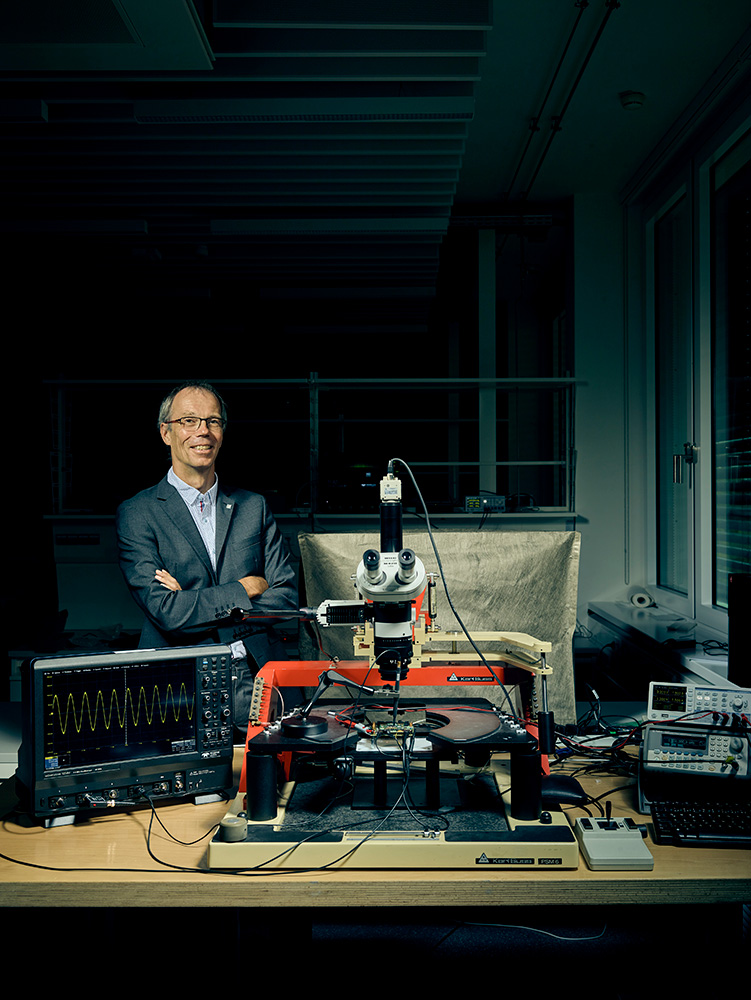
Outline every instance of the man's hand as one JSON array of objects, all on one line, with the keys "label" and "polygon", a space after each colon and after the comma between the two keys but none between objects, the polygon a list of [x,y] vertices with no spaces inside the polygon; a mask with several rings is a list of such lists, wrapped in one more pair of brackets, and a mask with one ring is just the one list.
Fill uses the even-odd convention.
[{"label": "man's hand", "polygon": [[156,581],[163,587],[172,591],[180,591],[182,588],[176,579],[166,570],[156,570],[155,577]]},{"label": "man's hand", "polygon": [[268,589],[268,584],[264,577],[258,576],[248,576],[238,580],[245,590],[248,597],[251,598],[258,597]]}]

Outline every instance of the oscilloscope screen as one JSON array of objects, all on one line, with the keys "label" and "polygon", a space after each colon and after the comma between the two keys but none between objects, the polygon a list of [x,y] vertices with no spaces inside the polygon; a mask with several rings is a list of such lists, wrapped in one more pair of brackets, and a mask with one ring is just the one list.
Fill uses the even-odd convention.
[{"label": "oscilloscope screen", "polygon": [[46,772],[158,756],[194,752],[197,746],[195,719],[197,708],[193,660],[164,663],[127,664],[81,669],[56,669],[45,672],[42,688],[44,704],[44,768]]}]

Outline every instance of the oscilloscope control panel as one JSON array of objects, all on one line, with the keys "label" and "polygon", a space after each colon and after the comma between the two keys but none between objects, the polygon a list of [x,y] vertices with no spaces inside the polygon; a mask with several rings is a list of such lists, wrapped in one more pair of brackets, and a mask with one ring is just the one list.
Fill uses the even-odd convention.
[{"label": "oscilloscope control panel", "polygon": [[158,800],[193,799],[225,793],[233,787],[233,731],[232,656],[228,645],[216,645],[40,658],[31,662],[25,682],[22,739],[16,785],[33,814],[48,826],[71,820],[76,814],[103,808],[128,808]]},{"label": "oscilloscope control panel", "polygon": [[199,720],[200,748],[204,753],[232,743],[232,726],[233,722],[231,676],[231,656],[223,654],[210,654],[197,658],[197,672],[200,688],[197,692]]}]

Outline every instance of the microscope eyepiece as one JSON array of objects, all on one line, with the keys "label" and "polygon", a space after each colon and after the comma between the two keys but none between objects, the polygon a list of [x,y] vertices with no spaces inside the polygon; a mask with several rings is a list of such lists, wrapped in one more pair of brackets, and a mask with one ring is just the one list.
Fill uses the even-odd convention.
[{"label": "microscope eyepiece", "polygon": [[411,582],[415,576],[417,568],[416,556],[413,550],[406,548],[400,551],[398,557],[398,563],[399,567],[398,576],[398,582],[405,584]]},{"label": "microscope eyepiece", "polygon": [[371,570],[379,568],[380,564],[380,553],[373,549],[368,549],[363,556],[363,561],[366,569]]},{"label": "microscope eyepiece", "polygon": [[368,582],[374,586],[382,582],[384,575],[381,569],[381,553],[373,549],[369,549],[363,555],[363,565]]}]

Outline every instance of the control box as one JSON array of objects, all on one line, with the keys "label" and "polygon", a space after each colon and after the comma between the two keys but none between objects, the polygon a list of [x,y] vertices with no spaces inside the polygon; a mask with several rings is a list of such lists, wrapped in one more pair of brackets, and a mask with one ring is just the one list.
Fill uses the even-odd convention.
[{"label": "control box", "polygon": [[654,870],[654,858],[643,840],[646,829],[630,818],[577,818],[574,827],[574,831],[579,842],[581,852],[589,868],[595,871],[606,870]]},{"label": "control box", "polygon": [[751,690],[746,688],[730,687],[725,688],[712,686],[662,682],[650,682],[647,715],[648,721],[675,721],[680,720],[681,724],[708,726],[738,725],[745,728],[751,728]]},{"label": "control box", "polygon": [[494,513],[503,513],[506,509],[506,497],[502,495],[485,494],[478,496],[465,496],[465,513],[483,514]]},{"label": "control box", "polygon": [[688,727],[681,725],[647,727],[641,749],[640,766],[643,772],[653,772],[657,774],[679,774],[695,776],[749,778],[749,741],[747,736],[715,728]]},{"label": "control box", "polygon": [[751,691],[742,688],[660,682],[651,682],[647,711],[648,721],[640,750],[638,788],[639,812],[647,814],[651,802],[661,799],[685,799],[748,794],[751,771],[749,759]]}]

